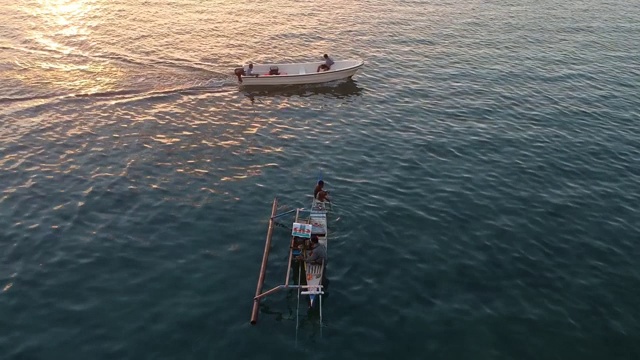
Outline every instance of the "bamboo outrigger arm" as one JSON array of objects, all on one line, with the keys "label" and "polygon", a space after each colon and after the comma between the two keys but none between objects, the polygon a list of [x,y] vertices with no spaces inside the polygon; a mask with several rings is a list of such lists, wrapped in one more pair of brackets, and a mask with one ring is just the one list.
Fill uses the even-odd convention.
[{"label": "bamboo outrigger arm", "polygon": [[279,285],[265,292],[255,296],[254,299],[254,300],[258,300],[269,295],[278,291],[282,289],[288,287],[285,285]]},{"label": "bamboo outrigger arm", "polygon": [[[270,248],[274,224],[274,218],[276,214],[277,206],[277,198],[274,198],[272,207],[272,211],[271,216],[269,222],[265,245],[262,262],[260,270],[259,277],[256,289],[256,294],[254,298],[251,319],[251,324],[254,325],[257,323],[258,314],[259,310],[259,305],[262,289],[264,282]],[[268,292],[274,291],[280,287],[276,287]]]}]

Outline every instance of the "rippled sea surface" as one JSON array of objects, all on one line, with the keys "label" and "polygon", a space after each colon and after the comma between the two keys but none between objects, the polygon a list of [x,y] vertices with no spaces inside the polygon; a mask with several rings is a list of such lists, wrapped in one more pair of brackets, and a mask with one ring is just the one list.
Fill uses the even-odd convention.
[{"label": "rippled sea surface", "polygon": [[[640,5],[633,1],[507,1],[331,1],[317,3],[281,0],[256,2],[176,0],[0,0],[0,319],[0,359],[360,359],[639,359],[640,351]],[[318,314],[301,309],[299,327],[296,331],[297,299],[294,292],[282,292],[263,300],[257,326],[248,324],[272,201],[278,195],[281,211],[308,205],[317,174],[322,173],[336,205],[330,221],[328,285],[321,327]],[[363,59],[367,64],[352,80],[324,85],[262,89],[239,89],[231,72],[244,62],[319,61],[324,52],[338,59]],[[285,278],[288,230],[276,227],[265,289],[281,283]]]}]

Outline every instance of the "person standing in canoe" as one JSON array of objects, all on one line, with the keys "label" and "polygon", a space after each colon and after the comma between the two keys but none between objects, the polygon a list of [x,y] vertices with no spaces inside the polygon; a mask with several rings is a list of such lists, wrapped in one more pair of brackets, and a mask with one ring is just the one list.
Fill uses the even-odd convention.
[{"label": "person standing in canoe", "polygon": [[330,70],[331,66],[335,63],[334,62],[327,54],[324,54],[323,57],[325,59],[325,63],[318,66],[317,71],[318,72],[322,71],[320,70],[326,71]]},{"label": "person standing in canoe", "polygon": [[317,201],[323,202],[327,201],[330,202],[330,200],[328,197],[329,192],[324,190],[323,191],[324,184],[323,180],[319,180],[314,190],[314,199],[319,200]]}]

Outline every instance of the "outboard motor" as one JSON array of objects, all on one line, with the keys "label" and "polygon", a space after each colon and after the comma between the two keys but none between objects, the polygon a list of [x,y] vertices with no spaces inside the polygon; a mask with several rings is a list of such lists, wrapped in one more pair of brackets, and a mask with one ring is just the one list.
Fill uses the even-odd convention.
[{"label": "outboard motor", "polygon": [[245,75],[245,71],[243,67],[237,67],[239,68],[235,68],[234,72],[237,77],[239,82],[242,83],[242,76]]},{"label": "outboard motor", "polygon": [[270,68],[269,75],[280,75],[279,73],[279,69],[278,66],[271,66]]}]

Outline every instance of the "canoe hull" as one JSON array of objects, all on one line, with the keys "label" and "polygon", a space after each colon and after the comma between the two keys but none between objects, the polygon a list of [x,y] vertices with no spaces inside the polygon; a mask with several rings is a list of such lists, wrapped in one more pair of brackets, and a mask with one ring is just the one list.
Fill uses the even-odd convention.
[{"label": "canoe hull", "polygon": [[[312,233],[318,236],[319,241],[318,242],[328,250],[327,206],[325,202],[320,202],[314,199],[309,217],[307,221],[312,225]],[[305,263],[306,282],[308,286],[312,286],[308,289],[309,295],[309,307],[313,307],[318,301],[319,297],[324,293],[324,289],[322,288],[323,282],[325,276],[324,272],[326,269],[324,264],[311,264]]]}]

